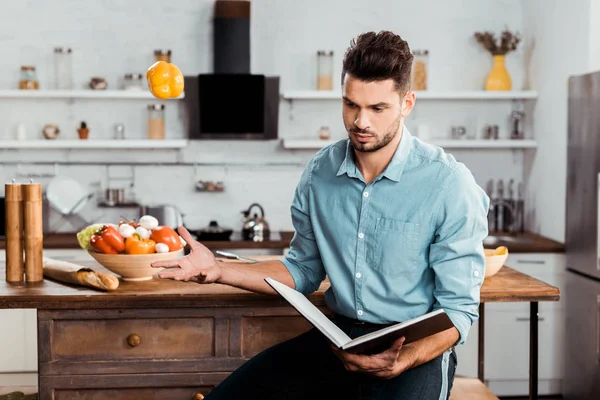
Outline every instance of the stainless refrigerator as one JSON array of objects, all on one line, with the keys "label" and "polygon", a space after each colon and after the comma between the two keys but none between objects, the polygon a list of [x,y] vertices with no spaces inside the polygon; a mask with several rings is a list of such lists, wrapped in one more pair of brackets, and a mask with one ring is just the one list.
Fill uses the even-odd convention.
[{"label": "stainless refrigerator", "polygon": [[600,71],[587,74],[570,77],[568,83],[568,119],[566,221],[566,246],[567,276],[564,296],[566,311],[565,375],[563,383],[563,395],[566,400],[600,400],[600,211]]}]

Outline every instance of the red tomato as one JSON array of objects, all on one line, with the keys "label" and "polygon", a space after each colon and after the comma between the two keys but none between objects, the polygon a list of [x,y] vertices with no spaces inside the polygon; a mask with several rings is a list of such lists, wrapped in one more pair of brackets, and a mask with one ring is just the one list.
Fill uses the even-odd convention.
[{"label": "red tomato", "polygon": [[162,243],[166,244],[169,248],[170,252],[179,250],[183,247],[179,235],[171,228],[167,226],[159,226],[152,230],[150,239],[158,243]]}]

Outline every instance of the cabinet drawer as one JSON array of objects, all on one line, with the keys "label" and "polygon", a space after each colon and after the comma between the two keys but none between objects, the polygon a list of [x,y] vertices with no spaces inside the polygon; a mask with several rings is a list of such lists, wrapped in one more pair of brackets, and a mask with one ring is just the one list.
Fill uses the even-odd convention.
[{"label": "cabinet drawer", "polygon": [[52,398],[56,400],[130,400],[135,399],[154,400],[163,400],[167,399],[180,400],[196,400],[201,398],[196,394],[206,395],[213,387],[197,387],[195,388],[134,388],[112,389],[77,389],[55,390]]},{"label": "cabinet drawer", "polygon": [[51,326],[51,352],[50,357],[52,361],[66,360],[89,361],[150,359],[175,359],[182,360],[213,356],[215,347],[214,340],[214,319],[209,317],[203,318],[161,318],[115,319],[54,320]]},{"label": "cabinet drawer", "polygon": [[40,376],[39,399],[70,400],[130,400],[134,399],[153,400],[194,400],[198,398],[197,394],[206,395],[229,375],[226,373],[176,374],[165,372],[155,374],[118,374],[106,375]]}]

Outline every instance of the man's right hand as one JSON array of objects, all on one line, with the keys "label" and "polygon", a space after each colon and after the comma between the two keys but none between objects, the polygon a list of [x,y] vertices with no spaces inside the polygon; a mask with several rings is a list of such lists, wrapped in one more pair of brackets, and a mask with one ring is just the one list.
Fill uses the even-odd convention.
[{"label": "man's right hand", "polygon": [[184,257],[178,259],[154,262],[150,265],[155,268],[172,268],[160,272],[158,276],[164,279],[172,279],[182,281],[194,281],[200,283],[210,283],[217,282],[221,277],[221,268],[212,252],[205,246],[194,239],[186,228],[182,226],[178,228],[179,235],[187,242],[191,249],[190,254]]}]

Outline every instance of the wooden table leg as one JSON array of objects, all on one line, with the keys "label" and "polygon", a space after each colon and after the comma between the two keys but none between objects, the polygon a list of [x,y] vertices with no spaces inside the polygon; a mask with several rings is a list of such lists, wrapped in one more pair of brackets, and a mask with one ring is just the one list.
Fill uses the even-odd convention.
[{"label": "wooden table leg", "polygon": [[538,400],[538,356],[539,358],[538,349],[538,317],[539,319],[538,310],[538,302],[530,302],[530,356],[529,365],[530,369],[529,384],[529,400]]},{"label": "wooden table leg", "polygon": [[478,331],[478,379],[482,382],[484,382],[484,342],[485,334],[484,330],[485,322],[484,303],[480,303],[479,308]]}]

